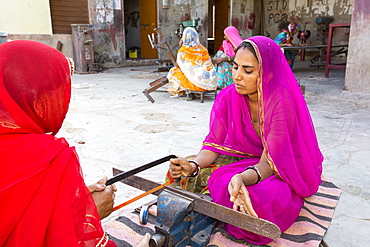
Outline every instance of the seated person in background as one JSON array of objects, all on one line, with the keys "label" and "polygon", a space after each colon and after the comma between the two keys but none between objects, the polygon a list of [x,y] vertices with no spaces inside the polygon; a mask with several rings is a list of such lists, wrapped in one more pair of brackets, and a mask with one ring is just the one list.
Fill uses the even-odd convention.
[{"label": "seated person in background", "polygon": [[[262,36],[254,36],[243,41],[236,51],[233,70],[233,78],[234,84],[220,91],[214,103],[210,116],[210,125],[209,133],[203,142],[203,147],[191,161],[180,157],[171,160],[167,180],[184,176],[180,182],[183,188],[198,193],[209,193],[215,203],[273,222],[284,232],[294,223],[298,216],[305,198],[316,193],[321,182],[322,165],[323,157],[319,148],[318,143],[308,107],[297,83],[295,77],[278,45],[272,39]],[[253,244],[262,245],[269,243],[273,240],[230,225],[226,224],[225,229],[227,233],[238,239],[243,239]]]},{"label": "seated person in background", "polygon": [[215,55],[213,61],[216,65],[216,72],[218,79],[218,87],[223,88],[232,84],[233,83],[232,78],[232,62],[235,55],[235,51],[236,49],[242,41],[242,39],[237,29],[233,26],[229,26],[224,29],[224,39],[219,49]]},{"label": "seated person in background", "polygon": [[177,54],[177,63],[179,67],[174,67],[168,72],[167,78],[169,82],[168,87],[168,91],[171,95],[173,97],[184,94],[186,89],[194,91],[201,91],[216,90],[217,86],[217,78],[213,63],[206,48],[200,43],[198,33],[194,28],[186,27],[180,40],[180,48]]},{"label": "seated person in background", "polygon": [[[293,46],[292,41],[294,36],[300,28],[300,26],[296,23],[292,22],[291,24],[290,22],[287,28],[283,28],[280,33],[276,36],[274,40],[278,45],[282,47]],[[287,50],[284,50],[284,54],[288,63],[293,71],[294,67],[295,52]],[[284,23],[280,24],[283,25]]]},{"label": "seated person in background", "polygon": [[[97,184],[85,185],[79,161],[74,147],[70,147],[65,139],[54,137],[61,127],[67,112],[71,95],[71,76],[73,72],[73,61],[67,58],[59,51],[47,45],[35,41],[19,40],[4,43],[0,45],[0,163],[1,170],[0,189],[0,217],[1,221],[0,232],[0,246],[18,247],[29,246],[48,246],[52,247],[77,246],[117,246],[114,242],[110,241],[101,224],[101,219],[112,213],[116,189],[114,185],[105,186],[106,178],[100,180]],[[150,236],[146,236],[144,241],[148,242]]]}]

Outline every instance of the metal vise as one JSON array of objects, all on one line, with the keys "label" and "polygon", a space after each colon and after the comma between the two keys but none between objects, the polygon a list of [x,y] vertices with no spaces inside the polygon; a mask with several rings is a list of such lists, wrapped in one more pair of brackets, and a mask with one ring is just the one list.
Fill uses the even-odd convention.
[{"label": "metal vise", "polygon": [[150,247],[158,247],[162,246],[169,247],[175,246],[177,247],[190,246],[197,247],[206,246],[210,239],[211,234],[218,221],[210,217],[194,211],[193,209],[194,205],[194,199],[193,199],[166,189],[160,193],[157,199],[157,220],[155,228],[156,232],[151,238],[150,243]]},{"label": "metal vise", "polygon": [[171,155],[161,159],[123,173],[119,170],[114,168],[112,173],[116,176],[107,181],[107,185],[119,181],[136,188],[157,195],[157,220],[155,228],[156,232],[152,237],[149,243],[151,247],[183,247],[188,245],[195,247],[206,246],[210,239],[211,234],[218,221],[233,225],[245,230],[273,239],[279,238],[281,234],[280,228],[276,225],[268,221],[213,203],[210,197],[205,195],[197,194],[173,187],[165,187],[155,182],[133,175],[143,170],[161,163],[174,157]]}]

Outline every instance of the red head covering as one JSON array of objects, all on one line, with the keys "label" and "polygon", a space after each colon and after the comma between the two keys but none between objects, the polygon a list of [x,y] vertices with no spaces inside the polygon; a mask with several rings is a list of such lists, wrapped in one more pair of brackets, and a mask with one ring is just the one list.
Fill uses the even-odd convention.
[{"label": "red head covering", "polygon": [[[31,41],[12,41],[0,44],[0,170],[0,196],[1,200],[0,209],[0,246],[94,246],[104,235],[94,201],[84,182],[77,156],[74,149],[62,138],[58,139],[53,136],[61,127],[67,111],[71,93],[71,66],[66,57],[59,51],[42,43]],[[103,244],[109,240],[104,239]]]},{"label": "red head covering", "polygon": [[5,43],[1,46],[0,69],[0,88],[1,92],[0,107],[1,120],[0,125],[0,134],[11,132],[16,129],[18,133],[51,133],[56,134],[60,128],[67,112],[71,91],[71,70],[68,61],[64,55],[53,48],[38,42],[26,41],[13,41]]}]

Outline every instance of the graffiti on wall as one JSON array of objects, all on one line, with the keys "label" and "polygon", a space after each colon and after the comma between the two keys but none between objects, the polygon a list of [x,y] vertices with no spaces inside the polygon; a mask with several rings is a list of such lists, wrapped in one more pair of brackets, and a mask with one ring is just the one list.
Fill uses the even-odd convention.
[{"label": "graffiti on wall", "polygon": [[336,13],[336,12],[340,15],[351,15],[353,11],[353,4],[351,4],[351,2],[354,3],[354,1],[344,0],[336,0],[336,2],[334,6],[334,13]]},{"label": "graffiti on wall", "polygon": [[257,27],[256,28],[257,24],[259,27],[259,20],[257,16],[260,15],[259,11],[255,8],[255,4],[251,1],[239,0],[232,0],[234,1],[230,1],[233,3],[231,17],[231,25],[236,27],[239,31],[240,35],[243,37],[248,37],[252,36],[258,32]]},{"label": "graffiti on wall", "polygon": [[288,9],[288,0],[269,0],[267,4],[266,9],[268,17],[267,23],[279,23],[288,21],[288,13],[287,15]]},{"label": "graffiti on wall", "polygon": [[248,17],[246,15],[246,17],[245,21],[244,26],[251,30],[253,30],[255,27],[256,15],[254,13],[250,13]]},{"label": "graffiti on wall", "polygon": [[351,14],[353,10],[352,8],[354,0],[312,0],[312,7],[311,14],[316,15],[327,15],[332,16],[336,15],[341,16],[351,15]]}]

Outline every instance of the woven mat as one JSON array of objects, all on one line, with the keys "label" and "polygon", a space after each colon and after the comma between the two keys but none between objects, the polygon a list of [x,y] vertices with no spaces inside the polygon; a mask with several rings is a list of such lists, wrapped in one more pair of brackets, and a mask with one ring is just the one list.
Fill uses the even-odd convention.
[{"label": "woven mat", "polygon": [[[334,212],[340,196],[341,190],[323,176],[323,181],[317,193],[310,197],[305,199],[304,205],[296,222],[282,234],[280,238],[275,240],[264,246],[273,247],[318,247],[326,231],[330,225]],[[155,224],[156,220],[155,213],[155,206],[150,208],[148,223],[145,225],[139,224],[139,214],[136,212],[129,212],[121,216],[117,219],[105,225],[104,228],[112,240],[116,243],[118,247],[129,247],[133,246],[141,240],[148,231],[152,236],[155,232]],[[227,234],[220,223],[218,227],[213,232],[210,242],[208,246],[217,247],[250,247],[257,246],[242,240],[238,240]]]}]

